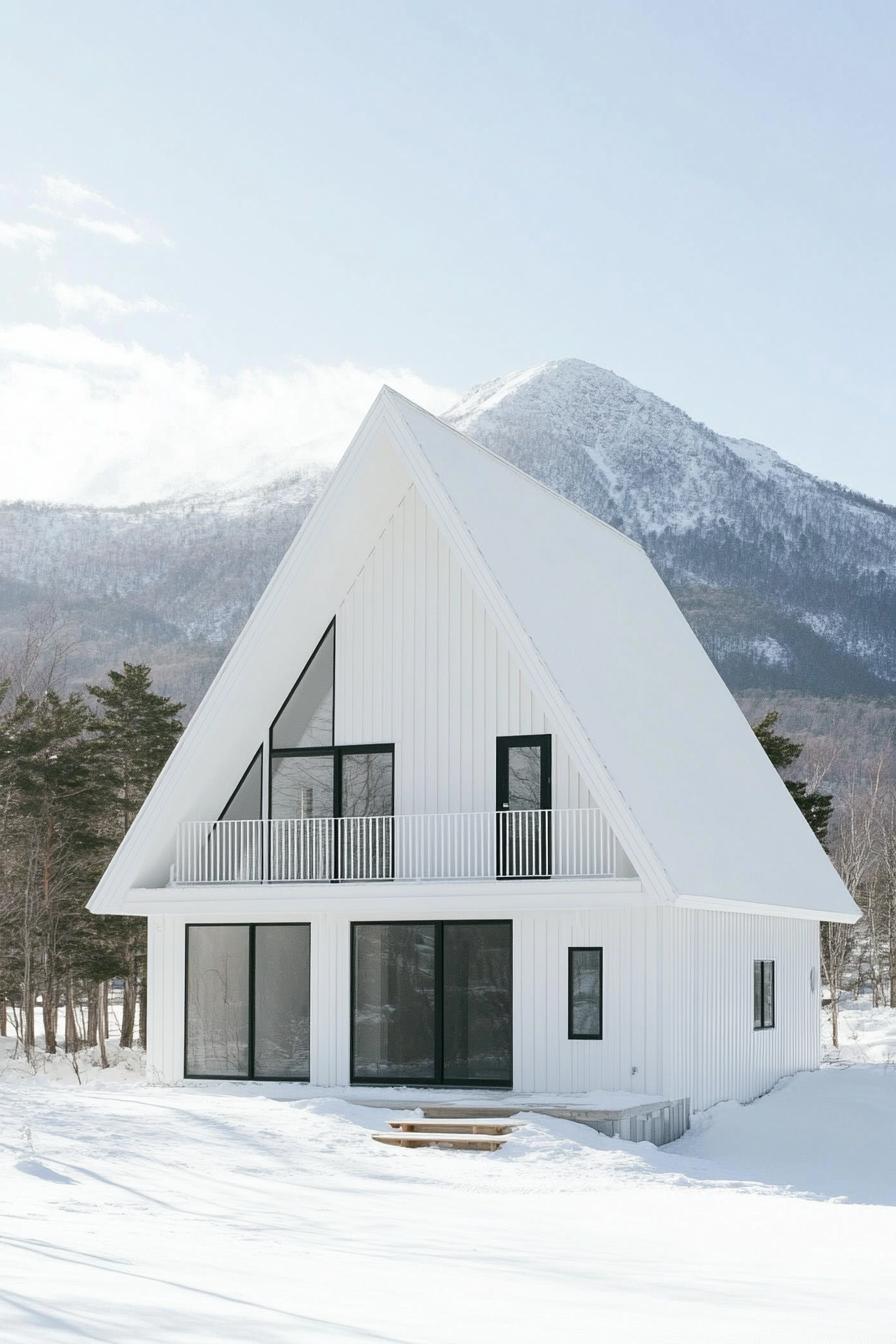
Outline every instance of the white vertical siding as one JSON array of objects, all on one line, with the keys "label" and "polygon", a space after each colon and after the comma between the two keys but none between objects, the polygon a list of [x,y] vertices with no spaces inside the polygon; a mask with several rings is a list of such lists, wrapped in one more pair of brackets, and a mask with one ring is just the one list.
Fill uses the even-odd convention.
[{"label": "white vertical siding", "polygon": [[[694,1110],[728,1099],[747,1101],[767,1091],[781,1076],[817,1066],[819,1055],[818,925],[811,921],[654,907],[590,910],[542,910],[513,917],[513,1078],[516,1091],[558,1093],[616,1090],[689,1098]],[[350,1079],[350,915],[303,913],[299,897],[292,919],[311,923],[311,1083],[320,1086],[348,1086]],[[173,916],[152,916],[148,928],[149,964],[148,1078],[158,1082],[178,1082],[183,1076],[184,920]],[[572,946],[601,946],[604,953],[604,1033],[601,1041],[568,1040],[568,949]],[[753,1030],[752,978],[755,959],[775,961],[776,1026],[768,1031]],[[408,905],[403,918],[434,918],[433,907]],[[486,903],[476,918],[506,917]],[[381,914],[373,902],[363,917],[374,920]],[[451,916],[447,905],[435,917]]]},{"label": "white vertical siding", "polygon": [[[652,978],[656,955],[658,911],[652,907],[629,910],[559,911],[520,915],[514,919],[514,1081],[517,1090],[565,1093],[604,1089],[646,1092],[659,1091],[660,1064],[653,997],[645,992],[645,979]],[[571,946],[600,946],[604,951],[603,1040],[577,1041],[568,1039],[568,951]]]},{"label": "white vertical siding", "polygon": [[400,502],[336,613],[336,738],[338,743],[395,742],[395,806],[398,813],[488,811],[495,806],[495,737],[521,733],[551,733],[553,740],[553,804],[559,808],[596,806],[583,783],[568,744],[560,738],[487,613],[475,589],[414,488]]},{"label": "white vertical siding", "polygon": [[152,916],[148,919],[147,938],[148,1015],[147,1022],[147,1081],[157,1083],[172,1083],[182,1079],[184,1070],[185,920],[171,916]]},{"label": "white vertical siding", "polygon": [[[731,913],[666,908],[661,911],[660,968],[662,983],[664,1064],[662,1088],[666,1094],[688,1095],[695,1110],[729,1099],[747,1101],[764,1093],[782,1076],[817,1067],[820,1052],[819,931],[815,921]],[[775,961],[775,1028],[757,1031],[753,1029],[753,961],[762,959]]]}]

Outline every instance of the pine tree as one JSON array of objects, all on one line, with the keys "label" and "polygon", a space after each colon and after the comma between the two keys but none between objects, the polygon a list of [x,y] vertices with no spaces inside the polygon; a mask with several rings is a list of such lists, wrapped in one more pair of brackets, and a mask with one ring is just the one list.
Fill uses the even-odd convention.
[{"label": "pine tree", "polygon": [[84,905],[108,855],[103,833],[105,796],[95,764],[95,749],[85,733],[90,714],[82,698],[74,694],[64,698],[51,690],[37,699],[22,693],[0,718],[0,776],[3,786],[2,890],[5,899],[0,902],[7,993],[12,981],[22,1010],[22,1041],[28,1051],[34,1046],[34,1005],[38,991],[42,997],[46,1050],[55,1053],[57,1012],[62,1001],[66,1003],[66,1049],[77,1045],[74,1023],[75,980],[81,977],[84,950],[93,939]]},{"label": "pine tree", "polygon": [[150,668],[146,665],[124,663],[122,671],[108,672],[108,684],[91,685],[87,688],[101,710],[91,727],[103,763],[108,772],[108,782],[117,800],[118,820],[117,841],[123,837],[182,732],[182,725],[178,717],[184,706],[152,691]]},{"label": "pine tree", "polygon": [[[820,842],[825,844],[833,803],[832,796],[820,791],[810,791],[806,782],[784,778],[784,783],[797,805]],[[753,725],[753,730],[773,765],[783,774],[799,757],[803,749],[802,744],[774,731],[779,717],[779,711],[769,711],[758,724]]]},{"label": "pine tree", "polygon": [[[150,667],[125,662],[121,671],[109,671],[106,683],[87,687],[99,707],[90,728],[105,775],[110,805],[110,834],[116,844],[121,841],[183,730],[178,716],[184,706],[152,691]],[[145,979],[146,927],[144,919],[130,918],[115,922],[120,930],[127,970],[125,974],[121,1031],[121,1046],[132,1046],[138,1009],[140,1044],[145,1046]]]}]

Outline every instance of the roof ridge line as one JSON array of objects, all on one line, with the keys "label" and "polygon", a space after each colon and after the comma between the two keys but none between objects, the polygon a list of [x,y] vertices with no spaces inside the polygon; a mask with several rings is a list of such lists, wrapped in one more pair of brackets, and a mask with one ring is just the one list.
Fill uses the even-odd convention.
[{"label": "roof ridge line", "polygon": [[435,420],[442,427],[456,434],[479,451],[492,457],[506,468],[516,473],[563,504],[585,517],[593,524],[609,531],[633,547],[646,557],[646,552],[641,544],[605,520],[590,512],[504,457],[485,446],[463,430],[450,424],[439,416],[416,403],[385,383],[382,390],[398,400],[405,402],[415,410]]}]

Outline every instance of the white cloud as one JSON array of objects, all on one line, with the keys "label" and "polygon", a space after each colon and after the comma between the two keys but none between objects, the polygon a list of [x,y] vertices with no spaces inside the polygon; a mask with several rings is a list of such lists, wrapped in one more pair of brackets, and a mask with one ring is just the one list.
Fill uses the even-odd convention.
[{"label": "white cloud", "polygon": [[86,186],[60,175],[46,175],[41,180],[41,189],[31,208],[41,213],[49,215],[77,228],[130,246],[149,241],[170,245],[169,240],[163,235],[139,221],[106,197]]},{"label": "white cloud", "polygon": [[107,220],[83,215],[71,216],[71,223],[82,230],[111,238],[126,245],[133,245],[145,241],[145,236],[131,225],[117,220]]},{"label": "white cloud", "polygon": [[347,363],[336,365],[298,363],[284,369],[247,368],[232,376],[218,376],[191,357],[170,359],[133,342],[110,341],[76,325],[53,328],[33,323],[0,328],[0,422],[4,427],[3,497],[120,504],[239,481],[243,484],[261,483],[310,462],[336,461],[384,381],[430,409],[443,410],[456,398],[453,390],[434,386],[408,370],[366,369]]},{"label": "white cloud", "polygon": [[71,212],[86,207],[99,207],[123,213],[113,202],[90,189],[61,175],[46,175],[41,180],[42,190],[45,197],[61,209]]},{"label": "white cloud", "polygon": [[170,311],[166,304],[148,296],[136,299],[127,299],[97,285],[91,284],[74,285],[59,281],[51,283],[50,289],[64,318],[86,314],[102,320],[143,313],[158,314]]},{"label": "white cloud", "polygon": [[31,248],[43,257],[47,256],[52,250],[56,240],[56,234],[54,230],[45,227],[22,222],[14,222],[0,221],[0,246],[12,249]]}]

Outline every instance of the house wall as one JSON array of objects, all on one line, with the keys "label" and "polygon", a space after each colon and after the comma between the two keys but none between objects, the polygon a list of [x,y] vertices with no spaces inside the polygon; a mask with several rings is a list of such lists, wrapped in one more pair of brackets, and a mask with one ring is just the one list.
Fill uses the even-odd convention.
[{"label": "house wall", "polygon": [[[819,1012],[818,925],[814,921],[644,906],[537,910],[513,915],[514,1034],[513,1069],[515,1091],[569,1093],[614,1090],[690,1098],[692,1111],[729,1099],[748,1101],[768,1090],[781,1076],[817,1067],[819,1059]],[[409,903],[400,913],[369,900],[355,912],[326,913],[304,907],[299,893],[294,910],[277,918],[311,923],[311,1082],[321,1087],[350,1085],[350,933],[352,918],[507,918],[507,909],[485,903],[472,914],[449,895]],[[149,918],[149,1077],[155,1081],[174,1083],[183,1077],[184,919],[168,915]],[[568,947],[601,946],[604,950],[604,1035],[601,1041],[569,1041],[567,1026]],[[752,979],[754,958],[775,960],[776,1027],[762,1032],[753,1030]]]},{"label": "house wall", "polygon": [[[515,1090],[564,1093],[604,1089],[654,1093],[659,1090],[660,1062],[657,1046],[655,977],[647,972],[655,956],[658,921],[657,908],[643,907],[628,912],[623,909],[548,911],[513,916],[513,1069]],[[292,919],[311,922],[311,1083],[342,1088],[350,1083],[350,956],[352,915],[303,910],[298,900]],[[169,1083],[183,1079],[185,920],[172,916],[152,916],[149,920],[149,974],[148,1069],[151,1080]],[[604,1040],[569,1042],[567,982],[569,946],[602,946],[604,950]],[[486,906],[469,916],[443,899],[424,908],[409,907],[400,918],[509,918],[506,909]],[[383,914],[373,905],[357,913],[358,919],[397,918],[393,910]]]},{"label": "house wall", "polygon": [[[703,1109],[725,1099],[748,1101],[764,1093],[782,1076],[818,1066],[820,1055],[819,925],[810,920],[666,907],[659,912],[659,973],[661,978],[662,1086],[663,1094],[690,1096],[692,1110]],[[776,1025],[772,1030],[753,1030],[753,961],[767,958],[775,961]]]},{"label": "house wall", "polygon": [[550,733],[553,738],[553,805],[558,808],[595,807],[595,803],[581,779],[569,746],[556,731],[470,581],[414,486],[403,497],[336,612],[335,732],[337,744],[395,742],[395,811],[401,813],[488,811],[495,809],[495,738],[500,735]]}]

